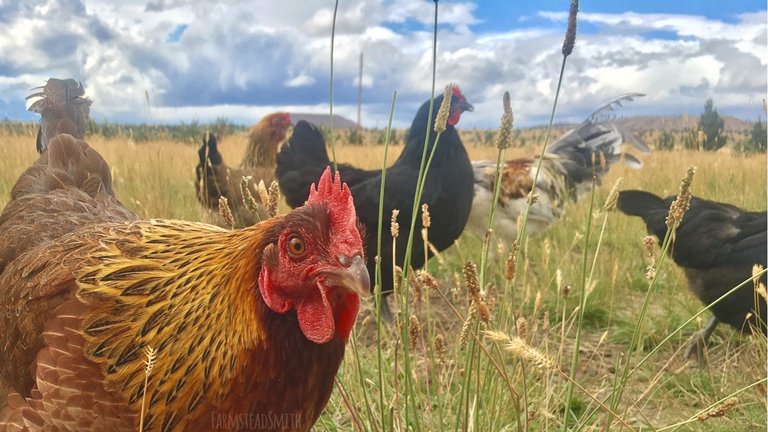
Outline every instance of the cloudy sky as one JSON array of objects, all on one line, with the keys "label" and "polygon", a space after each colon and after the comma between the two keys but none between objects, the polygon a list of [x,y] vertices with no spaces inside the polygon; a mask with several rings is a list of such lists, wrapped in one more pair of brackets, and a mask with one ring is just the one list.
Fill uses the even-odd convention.
[{"label": "cloudy sky", "polygon": [[[91,114],[97,119],[124,122],[210,121],[220,116],[246,125],[275,110],[328,113],[332,0],[183,1],[179,0],[0,0],[0,118],[36,119],[25,111],[24,96],[50,76],[81,79],[94,103]],[[648,94],[622,111],[627,114],[700,114],[706,97],[713,97],[720,112],[748,119],[765,118],[762,99],[766,97],[768,55],[766,2],[758,1],[647,0],[642,2],[582,1],[576,49],[568,61],[557,120],[578,121],[601,103],[618,94],[635,91]],[[550,109],[561,61],[560,53],[569,1],[466,0],[439,2],[437,87],[457,81],[477,110],[462,117],[462,127],[494,127],[498,121],[503,90],[511,91],[517,126],[543,124]],[[361,51],[365,56],[363,124],[384,127],[393,91],[399,92],[395,116],[398,126],[408,125],[418,105],[429,97],[433,2],[422,0],[340,0],[335,48],[334,111],[352,119],[356,118],[358,57]]]}]

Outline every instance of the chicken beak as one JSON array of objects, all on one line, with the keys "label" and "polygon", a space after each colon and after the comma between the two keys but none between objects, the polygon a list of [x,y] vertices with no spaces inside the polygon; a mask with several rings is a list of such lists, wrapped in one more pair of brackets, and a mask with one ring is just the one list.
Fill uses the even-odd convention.
[{"label": "chicken beak", "polygon": [[474,110],[474,106],[471,104],[467,102],[462,102],[459,107],[462,111],[466,111],[473,112]]},{"label": "chicken beak", "polygon": [[370,281],[369,274],[362,256],[358,255],[351,258],[343,255],[339,255],[338,260],[342,267],[331,270],[327,270],[323,272],[324,279],[324,285],[342,288],[357,294],[362,298],[368,298],[370,295]]}]

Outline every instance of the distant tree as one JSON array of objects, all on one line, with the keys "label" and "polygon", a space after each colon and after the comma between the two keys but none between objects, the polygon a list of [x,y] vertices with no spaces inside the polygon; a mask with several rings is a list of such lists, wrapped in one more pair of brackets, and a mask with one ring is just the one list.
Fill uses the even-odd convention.
[{"label": "distant tree", "polygon": [[736,150],[740,153],[751,153],[766,152],[768,145],[768,131],[764,122],[758,117],[758,121],[754,123],[749,132],[749,136],[743,140],[736,146]]},{"label": "distant tree", "polygon": [[682,132],[682,139],[683,147],[688,150],[701,150],[701,138],[705,137],[703,131],[691,129],[687,129]]},{"label": "distant tree", "polygon": [[674,150],[674,135],[669,131],[663,131],[660,136],[656,142],[656,148],[659,150]]},{"label": "distant tree", "polygon": [[725,145],[726,141],[726,137],[724,133],[724,121],[720,116],[714,106],[712,98],[708,98],[705,104],[704,111],[699,119],[698,126],[699,130],[704,134],[702,145],[703,150],[713,151],[717,150]]},{"label": "distant tree", "polygon": [[768,148],[768,130],[765,123],[762,122],[760,118],[757,119],[759,120],[755,123],[750,131],[750,139],[753,145],[754,150],[758,152],[765,152]]}]

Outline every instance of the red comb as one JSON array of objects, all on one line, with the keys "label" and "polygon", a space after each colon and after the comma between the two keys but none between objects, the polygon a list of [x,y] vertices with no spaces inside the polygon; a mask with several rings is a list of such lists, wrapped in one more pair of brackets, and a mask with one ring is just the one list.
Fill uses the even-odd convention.
[{"label": "red comb", "polygon": [[320,179],[317,183],[317,187],[314,182],[310,188],[307,204],[322,203],[327,203],[331,208],[342,209],[354,212],[354,205],[350,190],[346,184],[341,181],[340,175],[337,171],[334,177],[331,173],[331,169],[329,166],[323,173]]},{"label": "red comb", "polygon": [[464,97],[458,84],[452,83],[448,85],[452,88],[452,92],[454,96],[459,97]]}]

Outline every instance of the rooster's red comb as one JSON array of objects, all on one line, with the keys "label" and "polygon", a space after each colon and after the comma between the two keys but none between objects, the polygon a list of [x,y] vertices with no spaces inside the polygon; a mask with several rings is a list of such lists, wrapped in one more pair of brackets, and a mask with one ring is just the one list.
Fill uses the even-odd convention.
[{"label": "rooster's red comb", "polygon": [[347,185],[341,181],[340,175],[337,171],[335,176],[331,173],[331,169],[329,166],[323,173],[317,184],[313,183],[310,189],[307,204],[325,203],[332,208],[354,213],[354,205],[351,193]]},{"label": "rooster's red comb", "polygon": [[454,96],[463,98],[464,97],[460,87],[458,84],[454,83],[450,83],[449,85],[451,88],[452,92]]}]

